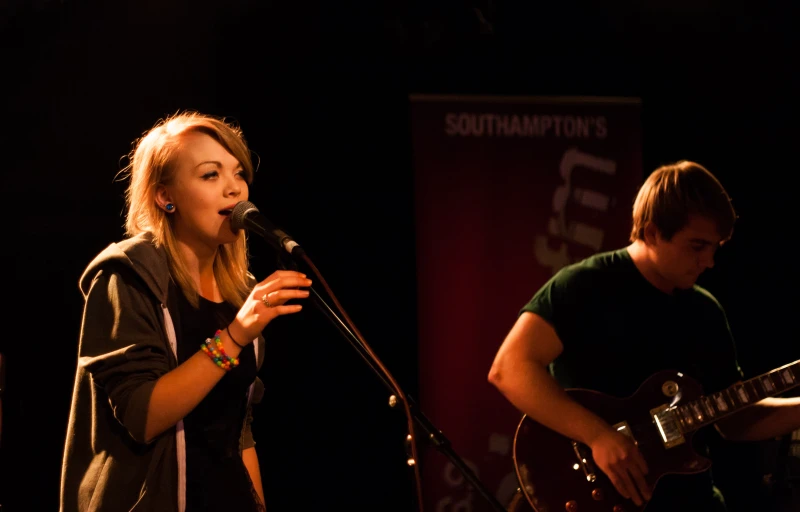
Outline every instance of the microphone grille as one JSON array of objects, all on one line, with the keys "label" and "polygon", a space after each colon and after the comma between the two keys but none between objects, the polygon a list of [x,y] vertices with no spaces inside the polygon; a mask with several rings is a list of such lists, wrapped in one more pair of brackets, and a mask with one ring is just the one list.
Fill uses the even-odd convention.
[{"label": "microphone grille", "polygon": [[234,231],[237,231],[245,228],[245,218],[247,214],[254,211],[258,213],[259,211],[255,205],[248,201],[241,201],[236,204],[231,213],[231,226]]}]

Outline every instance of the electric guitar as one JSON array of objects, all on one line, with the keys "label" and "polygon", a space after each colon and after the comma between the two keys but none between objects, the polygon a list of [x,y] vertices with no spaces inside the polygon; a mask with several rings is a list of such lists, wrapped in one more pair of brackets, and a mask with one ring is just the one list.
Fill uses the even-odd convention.
[{"label": "electric guitar", "polygon": [[[736,384],[720,392],[704,396],[700,384],[695,380],[679,372],[667,370],[652,375],[629,398],[618,398],[586,389],[568,389],[567,393],[580,404],[597,414],[621,433],[630,437],[641,451],[648,466],[647,482],[653,489],[664,474],[690,474],[703,472],[710,468],[712,461],[699,455],[692,446],[692,437],[696,431],[762,399],[780,394],[800,384],[800,359],[764,374]],[[642,512],[647,504],[638,506],[618,493],[608,477],[595,465],[588,447],[565,437],[524,415],[516,430],[513,445],[513,459],[519,486],[508,512],[533,509],[537,512]]]}]

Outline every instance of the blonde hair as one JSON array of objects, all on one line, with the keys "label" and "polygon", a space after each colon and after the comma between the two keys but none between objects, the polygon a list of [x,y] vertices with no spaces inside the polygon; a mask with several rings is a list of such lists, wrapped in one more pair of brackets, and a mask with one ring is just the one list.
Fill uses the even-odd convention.
[{"label": "blonde hair", "polygon": [[[177,246],[170,217],[157,205],[156,194],[158,186],[170,183],[174,177],[176,160],[181,143],[181,135],[190,132],[200,132],[211,136],[238,160],[243,167],[248,184],[253,181],[254,170],[249,149],[239,127],[225,119],[190,111],[183,111],[161,120],[134,143],[134,148],[129,156],[130,163],[122,172],[130,180],[125,195],[127,209],[125,227],[127,237],[132,237],[144,232],[150,233],[156,246],[163,246],[167,253],[171,273],[187,298],[196,308],[199,304],[199,295],[191,278],[185,261]],[[220,246],[215,256],[213,268],[218,288],[223,299],[240,308],[249,293],[249,265],[245,230],[241,230],[236,242]]]},{"label": "blonde hair", "polygon": [[644,240],[644,231],[647,224],[652,222],[664,238],[668,240],[688,224],[689,215],[696,214],[706,217],[716,222],[717,231],[724,242],[732,236],[736,215],[729,196],[721,184],[704,166],[691,161],[683,160],[678,162],[659,167],[650,175],[640,189],[634,202],[632,219],[633,223],[630,237],[631,241]]}]

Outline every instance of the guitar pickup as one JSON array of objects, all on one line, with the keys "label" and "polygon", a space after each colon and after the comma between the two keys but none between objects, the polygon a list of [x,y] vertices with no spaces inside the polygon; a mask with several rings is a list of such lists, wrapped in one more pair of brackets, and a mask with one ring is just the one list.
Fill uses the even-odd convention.
[{"label": "guitar pickup", "polygon": [[663,405],[650,411],[653,421],[657,427],[664,447],[669,448],[685,443],[685,438],[680,428],[679,420],[676,416],[677,410],[666,405]]}]

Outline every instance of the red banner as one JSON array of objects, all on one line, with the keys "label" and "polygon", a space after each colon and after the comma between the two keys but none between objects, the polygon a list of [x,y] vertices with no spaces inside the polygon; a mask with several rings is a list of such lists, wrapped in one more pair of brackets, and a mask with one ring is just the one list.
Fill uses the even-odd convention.
[{"label": "red banner", "polygon": [[[558,268],[596,252],[619,248],[627,243],[633,198],[642,180],[640,102],[632,98],[560,98],[411,96],[411,117],[415,173],[419,342],[419,407],[451,442],[455,452],[471,467],[484,486],[506,507],[517,486],[511,451],[514,434],[521,415],[486,379],[497,349],[516,319],[519,310]],[[492,511],[485,499],[467,484],[448,458],[430,445],[423,448],[421,464],[426,512]]]}]

